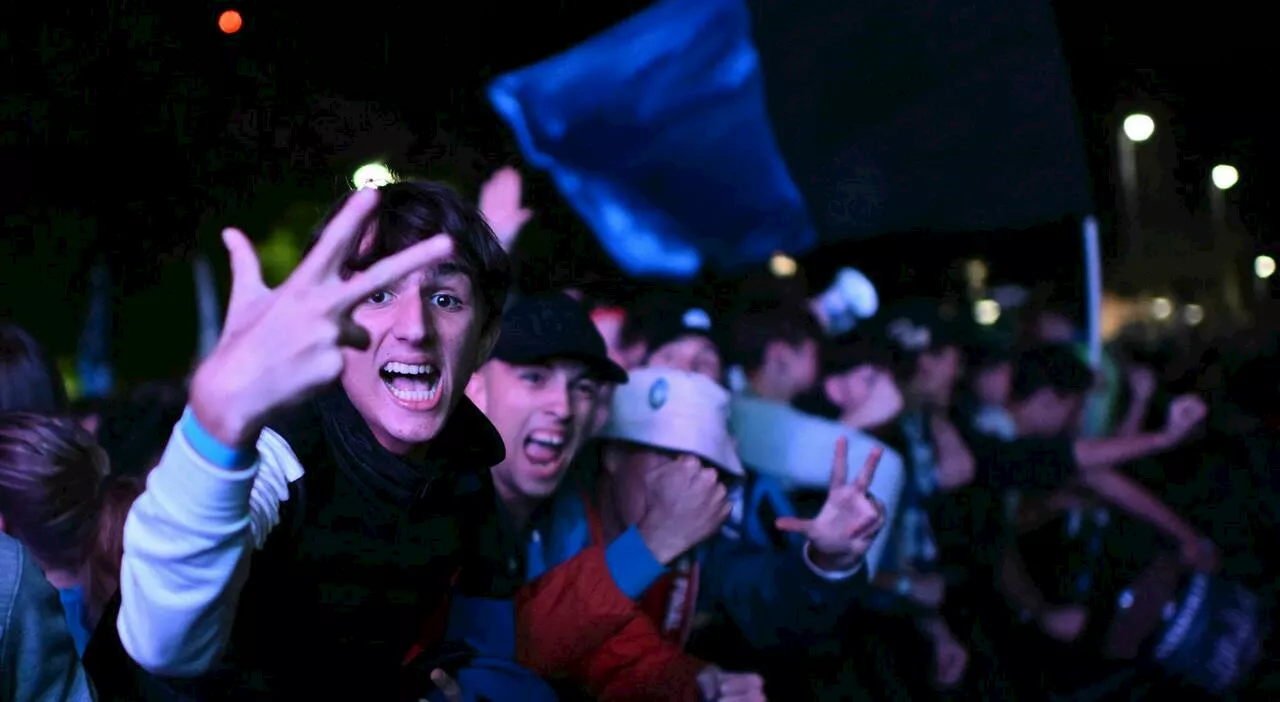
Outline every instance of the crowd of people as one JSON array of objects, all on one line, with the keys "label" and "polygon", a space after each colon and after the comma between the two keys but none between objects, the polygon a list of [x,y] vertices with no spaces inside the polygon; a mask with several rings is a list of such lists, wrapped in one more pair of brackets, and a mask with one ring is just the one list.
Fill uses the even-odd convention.
[{"label": "crowd of people", "polygon": [[1202,590],[1265,602],[1269,561],[1261,555],[1252,583],[1217,544],[1243,532],[1250,556],[1266,552],[1250,540],[1273,525],[1265,427],[1234,435],[1258,448],[1254,462],[1230,470],[1255,507],[1224,519],[1169,506],[1166,491],[1133,468],[1147,459],[1207,450],[1209,404],[1194,387],[1155,406],[1163,391],[1151,368],[1129,363],[1109,392],[1063,316],[1047,309],[1026,316],[1018,339],[987,339],[938,300],[894,300],[862,319],[837,289],[812,297],[756,289],[727,306],[669,286],[607,303],[574,290],[528,294],[514,288],[508,251],[531,214],[521,201],[519,175],[507,168],[486,184],[478,206],[440,184],[413,180],[360,189],[340,198],[287,281],[269,289],[247,236],[225,231],[233,282],[220,340],[186,380],[145,386],[107,403],[68,402],[58,372],[29,333],[7,322],[0,333],[0,700],[550,700],[1053,699],[1088,699],[1096,683],[1176,684],[1189,695],[1237,689],[1264,658],[1261,605],[1233,619],[1188,604]]}]

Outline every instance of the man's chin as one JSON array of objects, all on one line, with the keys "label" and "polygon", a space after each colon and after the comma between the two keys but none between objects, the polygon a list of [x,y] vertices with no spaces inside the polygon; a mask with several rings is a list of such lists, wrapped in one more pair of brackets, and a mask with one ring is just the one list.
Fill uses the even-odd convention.
[{"label": "man's chin", "polygon": [[444,425],[448,415],[448,409],[451,403],[442,388],[441,396],[428,406],[405,405],[388,394],[378,412],[377,422],[381,427],[375,434],[384,447],[398,454],[410,453],[435,439]]}]

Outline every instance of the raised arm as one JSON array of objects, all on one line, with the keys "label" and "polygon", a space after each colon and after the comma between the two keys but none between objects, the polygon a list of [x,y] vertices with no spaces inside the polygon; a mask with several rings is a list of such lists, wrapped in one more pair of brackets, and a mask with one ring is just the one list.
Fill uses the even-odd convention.
[{"label": "raised arm", "polygon": [[284,440],[268,430],[260,436],[256,451],[234,451],[220,444],[187,411],[174,432],[160,462],[148,477],[147,488],[131,509],[124,530],[124,554],[121,573],[121,606],[117,626],[124,649],[142,668],[154,674],[185,678],[206,673],[219,661],[230,635],[240,592],[247,578],[250,557],[255,547],[261,547],[279,520],[279,505],[288,498],[288,483],[302,476],[302,468]]},{"label": "raised arm", "polygon": [[248,239],[239,230],[225,230],[223,237],[231,259],[232,288],[224,330],[213,352],[200,364],[191,384],[190,406],[126,522],[119,631],[126,651],[146,670],[167,676],[195,676],[208,671],[218,660],[229,636],[239,592],[245,581],[252,544],[264,543],[292,475],[302,472],[284,444],[263,431],[268,417],[286,406],[302,402],[340,376],[343,368],[342,347],[367,342],[367,333],[351,321],[351,310],[370,294],[450,254],[452,241],[443,235],[426,240],[353,275],[344,277],[342,264],[353,243],[361,236],[379,198],[376,190],[356,192],[326,226],[310,253],[284,283],[272,290],[263,283],[259,261]]}]

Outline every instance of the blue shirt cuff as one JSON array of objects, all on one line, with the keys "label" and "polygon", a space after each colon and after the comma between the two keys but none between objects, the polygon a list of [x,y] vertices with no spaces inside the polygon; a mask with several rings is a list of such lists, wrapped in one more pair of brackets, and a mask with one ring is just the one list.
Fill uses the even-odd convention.
[{"label": "blue shirt cuff", "polygon": [[645,543],[637,528],[633,526],[621,535],[606,548],[605,558],[608,569],[616,584],[623,593],[633,600],[639,598],[666,570],[649,549]]},{"label": "blue shirt cuff", "polygon": [[802,549],[802,558],[807,567],[816,575],[821,578],[828,581],[841,581],[849,578],[858,573],[862,568],[866,558],[860,559],[852,568],[842,571],[826,571],[816,565],[812,559],[810,552],[811,542],[806,541]]},{"label": "blue shirt cuff", "polygon": [[215,466],[225,469],[243,469],[252,466],[257,457],[256,447],[242,448],[229,447],[213,436],[201,425],[191,409],[187,407],[179,423],[181,432],[194,451],[202,458]]}]

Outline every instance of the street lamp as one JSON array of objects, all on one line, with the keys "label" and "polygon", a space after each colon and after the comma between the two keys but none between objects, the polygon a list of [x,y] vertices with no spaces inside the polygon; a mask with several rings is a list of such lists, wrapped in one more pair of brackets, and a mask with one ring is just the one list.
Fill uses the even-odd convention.
[{"label": "street lamp", "polygon": [[1155,124],[1153,119],[1149,115],[1141,113],[1135,113],[1126,117],[1123,123],[1123,130],[1126,136],[1133,142],[1142,142],[1148,140],[1154,134],[1155,128]]},{"label": "street lamp", "polygon": [[394,175],[386,165],[374,162],[366,164],[358,168],[352,176],[352,184],[357,189],[362,189],[368,187],[379,188],[396,181]]},{"label": "street lamp", "polygon": [[974,317],[976,322],[983,326],[990,326],[995,324],[999,320],[1001,313],[1001,309],[999,303],[993,299],[980,299],[974,305]]},{"label": "street lamp", "polygon": [[1211,172],[1211,179],[1216,188],[1224,191],[1232,187],[1238,183],[1239,179],[1239,172],[1235,167],[1221,163],[1220,165],[1214,166]]},{"label": "street lamp", "polygon": [[1132,113],[1125,117],[1122,123],[1122,135],[1116,140],[1119,160],[1119,166],[1123,197],[1123,219],[1127,232],[1125,257],[1138,260],[1144,260],[1144,247],[1139,213],[1140,203],[1138,188],[1138,165],[1137,144],[1151,139],[1155,130],[1155,123],[1151,116],[1144,113]]},{"label": "street lamp", "polygon": [[788,278],[792,277],[796,274],[798,266],[796,260],[782,253],[776,253],[771,258],[769,262],[770,270],[775,277],[782,278]]},{"label": "street lamp", "polygon": [[1255,258],[1254,265],[1254,271],[1257,278],[1265,280],[1275,274],[1277,267],[1275,259],[1270,256],[1264,255],[1260,255]]},{"label": "street lamp", "polygon": [[221,13],[218,18],[218,27],[224,34],[231,35],[237,33],[243,26],[242,14],[232,8]]},{"label": "street lamp", "polygon": [[1154,319],[1162,321],[1167,320],[1173,315],[1173,305],[1172,301],[1164,297],[1157,297],[1152,300],[1151,305],[1151,312]]}]

